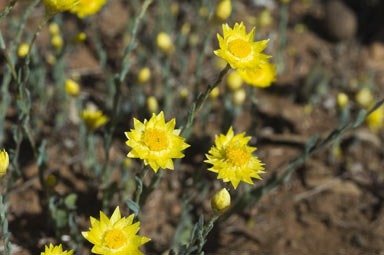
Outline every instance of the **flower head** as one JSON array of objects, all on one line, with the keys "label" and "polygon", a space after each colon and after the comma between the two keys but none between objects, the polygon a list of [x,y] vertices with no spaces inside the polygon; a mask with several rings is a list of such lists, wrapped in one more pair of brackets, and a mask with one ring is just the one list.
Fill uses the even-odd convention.
[{"label": "flower head", "polygon": [[134,118],[134,128],[129,132],[124,133],[129,140],[125,143],[132,149],[127,156],[133,158],[139,158],[143,160],[145,165],[149,165],[156,173],[159,168],[169,169],[173,170],[174,168],[172,158],[184,158],[182,151],[190,146],[184,142],[185,139],[179,136],[180,130],[175,128],[175,118],[165,124],[164,114],[161,111],[158,115],[153,114],[149,121],[145,119],[143,123]]},{"label": "flower head", "polygon": [[100,221],[92,217],[90,219],[92,227],[86,232],[82,232],[83,237],[94,245],[91,251],[96,254],[115,255],[140,255],[144,254],[137,248],[150,240],[149,238],[137,235],[135,234],[139,231],[140,225],[140,221],[133,224],[134,214],[133,214],[128,217],[121,217],[119,207],[117,207],[113,213],[110,219],[102,212],[100,210]]},{"label": "flower head", "polygon": [[8,166],[9,166],[9,158],[8,154],[5,150],[4,148],[2,151],[0,149],[0,177],[1,177],[6,174]]},{"label": "flower head", "polygon": [[276,72],[275,67],[273,64],[267,63],[265,64],[261,64],[259,69],[253,70],[238,70],[238,71],[240,75],[247,84],[257,87],[261,87],[264,88],[270,86],[272,82],[276,81]]},{"label": "flower head", "polygon": [[267,46],[268,40],[253,42],[255,33],[255,28],[253,28],[251,32],[247,34],[246,29],[243,23],[235,23],[234,29],[230,28],[228,24],[223,24],[223,37],[218,34],[217,37],[218,37],[220,49],[213,51],[216,55],[226,60],[230,64],[232,68],[239,69],[254,69],[258,68],[262,64],[267,63],[269,56],[261,53]]},{"label": "flower head", "polygon": [[222,188],[222,189],[215,193],[211,200],[211,206],[213,211],[215,215],[219,215],[229,208],[231,201],[231,197],[229,193],[226,188]]},{"label": "flower head", "polygon": [[244,137],[245,133],[244,132],[235,136],[231,126],[226,135],[222,134],[216,137],[215,144],[206,155],[207,159],[205,162],[213,165],[207,170],[218,173],[218,179],[223,179],[224,182],[231,182],[235,189],[236,189],[240,181],[247,182],[245,183],[253,184],[252,178],[262,179],[259,174],[264,172],[263,164],[257,157],[252,155],[252,152],[257,148],[246,145],[252,137]]},{"label": "flower head", "polygon": [[71,12],[74,13],[76,13],[79,18],[84,18],[85,16],[92,15],[99,11],[104,4],[105,4],[106,0],[79,0],[79,4],[77,5],[73,8],[71,8]]},{"label": "flower head", "polygon": [[40,253],[42,254],[40,255],[71,255],[73,254],[73,250],[67,251],[63,251],[62,246],[61,244],[57,246],[53,246],[51,243],[48,248],[48,246],[45,246],[45,251]]},{"label": "flower head", "polygon": [[47,14],[50,16],[52,16],[58,13],[62,12],[67,11],[75,7],[79,2],[79,0],[43,0],[44,6],[45,4]]},{"label": "flower head", "polygon": [[85,123],[86,126],[89,131],[93,131],[99,127],[105,124],[108,120],[108,119],[105,115],[104,116],[102,111],[95,111],[90,109],[86,109],[82,111],[81,116],[81,117]]}]

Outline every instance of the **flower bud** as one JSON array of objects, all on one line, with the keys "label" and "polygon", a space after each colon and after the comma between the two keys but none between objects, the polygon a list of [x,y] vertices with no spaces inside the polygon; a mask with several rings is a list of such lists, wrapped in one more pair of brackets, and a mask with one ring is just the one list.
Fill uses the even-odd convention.
[{"label": "flower bud", "polygon": [[0,150],[0,177],[4,176],[6,174],[8,166],[9,166],[9,158],[8,154],[5,150],[4,148],[1,152]]},{"label": "flower bud", "polygon": [[369,89],[365,88],[362,88],[356,95],[356,100],[361,106],[366,107],[370,107],[372,105],[373,101],[373,96]]},{"label": "flower bud", "polygon": [[57,23],[53,22],[51,23],[50,23],[48,27],[49,31],[52,36],[56,35],[60,33],[60,28]]},{"label": "flower bud", "polygon": [[227,80],[227,85],[230,90],[235,91],[241,87],[243,83],[243,79],[242,78],[238,72],[232,72],[232,73],[228,75]]},{"label": "flower bud", "polygon": [[67,93],[72,96],[78,96],[80,91],[80,87],[78,83],[71,79],[67,79],[65,83],[65,88]]},{"label": "flower bud", "polygon": [[347,95],[344,93],[339,93],[337,96],[337,103],[340,109],[346,108],[345,107],[348,103],[349,100]]},{"label": "flower bud", "polygon": [[153,96],[149,96],[151,97],[148,97],[147,102],[147,108],[150,114],[151,113],[157,113],[159,108],[157,99]]},{"label": "flower bud", "polygon": [[215,14],[216,18],[222,21],[226,20],[230,15],[232,10],[231,1],[229,0],[222,0],[218,5]]},{"label": "flower bud", "polygon": [[220,92],[219,88],[217,87],[215,87],[215,89],[214,87],[209,95],[210,99],[215,99],[219,96]]},{"label": "flower bud", "polygon": [[216,215],[220,215],[224,212],[230,207],[231,199],[230,195],[226,188],[222,188],[222,189],[215,193],[211,201],[211,206],[214,214]]},{"label": "flower bud", "polygon": [[22,58],[26,56],[29,53],[30,47],[28,43],[24,43],[20,45],[18,49],[18,56]]},{"label": "flower bud", "polygon": [[169,35],[163,32],[162,32],[157,35],[157,45],[163,52],[167,54],[172,52],[173,50],[173,43]]},{"label": "flower bud", "polygon": [[51,42],[52,46],[57,50],[61,50],[63,46],[63,41],[62,37],[58,34],[57,34],[52,37]]},{"label": "flower bud", "polygon": [[151,76],[151,72],[149,68],[147,67],[143,67],[145,68],[142,68],[139,72],[137,76],[137,79],[140,84],[146,83],[150,78]]},{"label": "flower bud", "polygon": [[241,106],[244,102],[246,98],[246,91],[243,89],[238,89],[238,90],[234,92],[233,97],[233,101],[236,105]]}]

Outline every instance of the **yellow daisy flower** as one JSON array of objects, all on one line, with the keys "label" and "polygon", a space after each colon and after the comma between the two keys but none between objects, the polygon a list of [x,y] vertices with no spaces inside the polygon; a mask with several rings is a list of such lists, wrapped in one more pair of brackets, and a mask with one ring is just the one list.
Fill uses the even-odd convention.
[{"label": "yellow daisy flower", "polygon": [[45,4],[46,10],[48,15],[52,16],[60,12],[68,11],[69,10],[75,7],[79,2],[79,0],[43,0],[44,6]]},{"label": "yellow daisy flower", "polygon": [[253,69],[257,68],[262,64],[267,63],[269,56],[261,53],[267,46],[269,40],[265,40],[261,41],[253,42],[255,33],[255,28],[252,29],[250,33],[246,34],[246,29],[243,23],[235,23],[234,29],[230,28],[228,24],[223,24],[223,37],[218,34],[217,37],[218,37],[220,49],[213,51],[216,55],[224,59],[229,63],[232,68],[239,69]]},{"label": "yellow daisy flower", "polygon": [[232,127],[230,127],[226,135],[222,134],[216,137],[215,144],[206,155],[207,159],[204,162],[214,165],[207,170],[218,173],[218,179],[223,179],[224,182],[231,182],[234,188],[236,189],[240,181],[247,182],[245,183],[254,184],[251,178],[262,179],[259,175],[260,173],[264,173],[264,165],[257,157],[252,155],[252,152],[256,150],[256,147],[252,147],[247,145],[251,138],[252,137],[244,137],[245,133],[244,132],[235,136]]},{"label": "yellow daisy flower", "polygon": [[42,254],[40,255],[71,255],[73,254],[73,250],[68,251],[64,251],[63,252],[61,243],[59,246],[53,246],[51,243],[48,248],[48,246],[45,246],[45,251],[40,253]]},{"label": "yellow daisy flower", "polygon": [[90,109],[86,109],[82,111],[81,116],[81,117],[85,123],[86,126],[89,131],[93,131],[99,127],[103,125],[108,121],[108,117],[104,116],[102,111],[95,111]]},{"label": "yellow daisy flower", "polygon": [[262,87],[262,88],[270,86],[272,82],[276,81],[276,72],[275,67],[273,64],[267,63],[265,64],[260,65],[260,69],[252,70],[238,70],[238,72],[245,82],[250,85],[257,87]]},{"label": "yellow daisy flower", "polygon": [[80,0],[78,5],[71,9],[71,12],[77,14],[78,17],[80,18],[84,18],[85,16],[92,15],[99,11],[104,4],[105,4],[106,0]]},{"label": "yellow daisy flower", "polygon": [[182,151],[190,146],[184,142],[184,138],[179,136],[180,130],[175,128],[175,118],[165,124],[164,114],[161,112],[157,115],[153,113],[153,114],[149,121],[145,119],[143,123],[136,119],[134,119],[134,128],[129,132],[124,132],[128,140],[126,143],[132,149],[127,156],[133,158],[139,158],[143,160],[145,165],[149,165],[156,173],[159,168],[169,169],[173,170],[174,168],[172,158],[184,158]]},{"label": "yellow daisy flower", "polygon": [[128,217],[121,218],[119,207],[117,207],[113,213],[110,219],[102,212],[100,210],[100,221],[92,217],[90,219],[92,227],[86,232],[82,232],[83,237],[94,245],[91,252],[96,254],[115,255],[140,255],[144,254],[137,248],[150,240],[150,238],[137,235],[135,234],[139,231],[140,225],[140,221],[133,224],[134,214],[132,214]]}]

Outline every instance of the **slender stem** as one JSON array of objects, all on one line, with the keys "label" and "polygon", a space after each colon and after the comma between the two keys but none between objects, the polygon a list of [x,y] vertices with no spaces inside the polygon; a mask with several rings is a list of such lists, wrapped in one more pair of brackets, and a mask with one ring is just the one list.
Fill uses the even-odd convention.
[{"label": "slender stem", "polygon": [[[185,135],[185,132],[189,131],[189,130],[192,126],[195,119],[195,115],[199,112],[207,99],[212,90],[219,85],[225,75],[229,70],[230,69],[230,65],[228,63],[227,65],[219,74],[217,78],[212,84],[208,85],[204,93],[199,95],[195,101],[190,108],[186,123],[183,127],[181,131],[181,135]],[[188,133],[186,136],[189,137]]]},{"label": "slender stem", "polygon": [[220,216],[212,215],[210,219],[206,225],[205,224],[204,229],[202,235],[202,241],[198,239],[199,240],[198,245],[198,249],[197,254],[200,255],[202,254],[202,250],[204,245],[206,241],[206,239],[208,235],[213,228],[214,224],[219,217]]},{"label": "slender stem", "polygon": [[2,22],[4,18],[8,15],[13,8],[17,1],[18,0],[11,0],[9,3],[0,14],[0,23]]},{"label": "slender stem", "polygon": [[143,191],[139,200],[139,204],[141,208],[145,203],[148,197],[156,188],[160,182],[164,173],[165,172],[161,169],[159,169],[157,173],[153,176],[150,183],[148,187],[144,186],[144,187]]},{"label": "slender stem", "polygon": [[148,167],[143,164],[142,165],[140,172],[136,175],[136,186],[135,197],[134,202],[139,205],[140,203],[141,196],[143,191],[143,183],[144,179],[147,174],[149,170],[149,167]]},{"label": "slender stem", "polygon": [[[118,122],[118,118],[120,110],[121,90],[121,85],[125,77],[131,66],[128,60],[128,54],[132,51],[134,47],[134,43],[140,23],[147,9],[153,0],[146,0],[143,4],[141,10],[139,14],[136,18],[132,31],[131,36],[131,40],[124,52],[122,63],[122,69],[120,73],[115,76],[114,82],[115,88],[115,92],[113,98],[112,116],[110,123],[107,127],[107,131],[104,137],[104,147],[106,160],[103,166],[103,177],[108,173],[110,157],[110,153],[109,151],[111,146],[112,138],[113,134]],[[103,185],[106,186],[106,184]]]},{"label": "slender stem", "polygon": [[6,255],[11,255],[11,246],[9,240],[9,236],[10,234],[8,228],[8,223],[6,211],[6,197],[2,195],[0,195],[0,218],[2,233],[3,244],[5,253],[3,254]]}]

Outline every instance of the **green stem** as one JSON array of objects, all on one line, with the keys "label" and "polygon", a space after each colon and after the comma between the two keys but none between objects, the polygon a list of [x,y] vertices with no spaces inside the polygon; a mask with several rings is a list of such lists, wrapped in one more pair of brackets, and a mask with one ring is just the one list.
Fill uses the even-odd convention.
[{"label": "green stem", "polygon": [[181,136],[186,135],[184,136],[188,138],[189,134],[188,134],[190,129],[192,126],[195,119],[195,115],[199,112],[207,99],[212,90],[219,85],[225,75],[229,70],[231,65],[227,64],[227,65],[219,74],[217,78],[212,84],[208,85],[204,93],[199,95],[195,101],[191,106],[189,112],[186,123],[183,127],[180,134]]},{"label": "green stem", "polygon": [[11,0],[9,3],[0,14],[0,24],[10,12],[13,8],[17,1],[18,0]]},{"label": "green stem", "polygon": [[202,255],[202,251],[203,247],[206,242],[206,239],[208,235],[213,228],[214,224],[219,217],[219,216],[212,215],[210,219],[206,225],[204,227],[202,235],[202,240],[198,239],[198,249],[197,253],[198,255]]},{"label": "green stem", "polygon": [[143,190],[143,183],[144,179],[147,174],[149,170],[149,167],[148,167],[143,164],[142,165],[140,172],[136,175],[136,189],[134,197],[135,197],[134,201],[138,206],[140,203],[140,201]]},{"label": "green stem", "polygon": [[2,195],[0,195],[0,219],[1,223],[2,235],[4,250],[5,251],[4,255],[11,255],[11,246],[9,240],[10,233],[9,232],[8,227],[8,223],[6,211],[6,197]]},{"label": "green stem", "polygon": [[139,203],[140,207],[144,206],[146,201],[148,197],[156,188],[160,182],[164,173],[165,172],[161,169],[159,169],[157,173],[153,176],[150,183],[148,187],[144,186],[144,187],[143,191],[139,200]]}]

